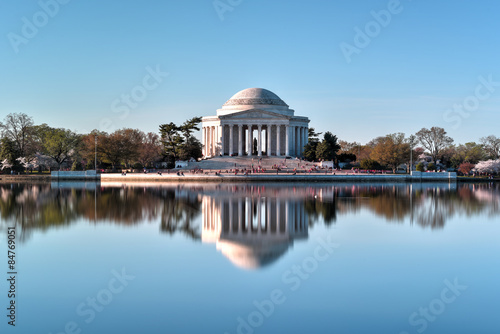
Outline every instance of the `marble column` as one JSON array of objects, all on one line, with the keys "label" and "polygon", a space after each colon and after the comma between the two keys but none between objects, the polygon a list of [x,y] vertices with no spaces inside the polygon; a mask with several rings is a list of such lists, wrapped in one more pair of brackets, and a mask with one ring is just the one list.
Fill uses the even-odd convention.
[{"label": "marble column", "polygon": [[276,155],[276,156],[280,156],[281,154],[280,133],[281,135],[281,125],[276,125],[277,140]]},{"label": "marble column", "polygon": [[299,127],[298,130],[298,154],[296,155],[300,156],[302,152],[303,142],[303,127]]},{"label": "marble column", "polygon": [[209,154],[209,127],[205,127],[205,154],[208,158]]},{"label": "marble column", "polygon": [[221,134],[221,128],[219,124],[218,126],[216,126],[217,131],[217,135],[215,143],[216,143],[216,150],[215,155],[219,155],[222,152],[220,146],[221,137],[220,132]]},{"label": "marble column", "polygon": [[286,132],[286,145],[285,143],[286,149],[285,147],[286,151],[285,152],[286,156],[290,156],[290,129],[289,125],[287,125],[285,126]]},{"label": "marble column", "polygon": [[262,155],[262,126],[260,123],[258,126],[258,131],[257,146],[258,156],[261,157]]},{"label": "marble column", "polygon": [[207,156],[212,156],[211,145],[211,127],[209,126],[205,129],[207,129]]},{"label": "marble column", "polygon": [[267,139],[267,156],[271,156],[272,154],[272,125],[268,125],[267,128],[267,133],[266,131]]},{"label": "marble column", "polygon": [[232,156],[233,154],[233,148],[234,144],[233,131],[234,125],[232,124],[230,124],[229,133],[229,155]]},{"label": "marble column", "polygon": [[210,139],[209,137],[210,145],[210,156],[214,156],[213,150],[214,142],[214,130],[212,126],[210,126]]},{"label": "marble column", "polygon": [[308,131],[307,126],[304,126],[304,146],[308,145],[307,144],[307,143],[309,136],[309,129]]},{"label": "marble column", "polygon": [[206,157],[207,156],[206,151],[206,127],[203,127],[203,155]]},{"label": "marble column", "polygon": [[238,124],[238,156],[243,156],[243,126],[242,124]]},{"label": "marble column", "polygon": [[204,146],[205,152],[205,156],[208,157],[209,155],[209,139],[208,141],[209,133],[209,128],[207,127],[205,127],[205,148]]},{"label": "marble column", "polygon": [[248,156],[252,156],[253,143],[252,132],[252,125],[248,125],[248,130],[247,147],[247,154]]},{"label": "marble column", "polygon": [[221,132],[220,136],[221,140],[221,150],[220,152],[223,157],[225,153],[225,125],[221,125],[219,128]]},{"label": "marble column", "polygon": [[216,156],[216,143],[217,133],[216,128],[214,125],[212,128],[212,139],[211,137],[212,143],[212,156]]}]

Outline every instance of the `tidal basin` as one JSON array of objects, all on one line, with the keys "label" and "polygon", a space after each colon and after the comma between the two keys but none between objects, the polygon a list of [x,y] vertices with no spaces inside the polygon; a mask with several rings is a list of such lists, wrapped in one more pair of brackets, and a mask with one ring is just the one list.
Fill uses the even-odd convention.
[{"label": "tidal basin", "polygon": [[[392,184],[340,183],[254,183],[152,184],[130,183],[55,182],[35,184],[0,184],[2,250],[5,254],[8,227],[15,227],[17,232],[17,267],[16,326],[1,325],[9,333],[272,333],[496,333],[500,328],[496,315],[499,305],[500,289],[497,282],[500,264],[498,236],[500,232],[500,187],[499,183],[467,184],[445,183]],[[2,284],[2,307],[7,315],[7,286]]]}]

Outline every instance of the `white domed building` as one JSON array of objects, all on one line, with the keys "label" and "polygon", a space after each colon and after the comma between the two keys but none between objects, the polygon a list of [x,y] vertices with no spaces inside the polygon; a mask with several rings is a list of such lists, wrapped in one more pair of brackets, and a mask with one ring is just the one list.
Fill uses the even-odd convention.
[{"label": "white domed building", "polygon": [[[295,116],[293,110],[281,99],[271,91],[260,88],[249,88],[239,92],[232,97],[218,110],[216,116],[208,116],[202,118],[203,153],[206,158],[223,155],[236,156],[285,156],[301,156],[303,149],[308,140],[308,125],[310,121],[307,117]],[[253,144],[254,140],[258,141],[255,149]]]}]

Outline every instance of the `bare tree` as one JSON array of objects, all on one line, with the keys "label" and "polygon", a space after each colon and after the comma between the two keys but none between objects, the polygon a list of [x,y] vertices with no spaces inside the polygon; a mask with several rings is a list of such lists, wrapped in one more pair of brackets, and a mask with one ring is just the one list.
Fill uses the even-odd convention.
[{"label": "bare tree", "polygon": [[25,157],[29,155],[34,152],[29,152],[30,141],[31,141],[30,137],[32,133],[33,127],[33,118],[23,113],[12,113],[5,116],[4,123],[0,123],[0,127],[2,132],[2,136],[8,138],[14,142],[19,153],[20,157]]},{"label": "bare tree", "polygon": [[160,159],[161,157],[161,150],[162,150],[160,138],[157,134],[150,132],[146,134],[143,134],[142,141],[140,148],[139,156],[138,161],[145,167]]},{"label": "bare tree", "polygon": [[493,135],[489,135],[491,136],[484,137],[480,139],[481,142],[488,153],[492,159],[496,159],[500,158],[500,139]]},{"label": "bare tree", "polygon": [[417,139],[420,143],[430,154],[434,162],[436,162],[438,157],[442,151],[448,147],[453,143],[453,139],[447,136],[447,132],[443,128],[437,127],[433,127],[430,129],[423,128],[415,134]]}]

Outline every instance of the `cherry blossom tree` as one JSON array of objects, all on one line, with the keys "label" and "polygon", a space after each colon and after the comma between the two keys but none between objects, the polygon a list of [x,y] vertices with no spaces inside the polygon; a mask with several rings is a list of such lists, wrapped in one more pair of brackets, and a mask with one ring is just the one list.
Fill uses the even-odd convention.
[{"label": "cherry blossom tree", "polygon": [[494,174],[500,172],[500,159],[496,159],[498,160],[492,160],[482,161],[478,163],[474,169],[474,171],[481,173],[490,173]]},{"label": "cherry blossom tree", "polygon": [[0,162],[1,167],[0,168],[1,170],[8,169],[12,168],[13,165],[10,163],[9,163],[8,159],[4,159],[4,160]]}]

